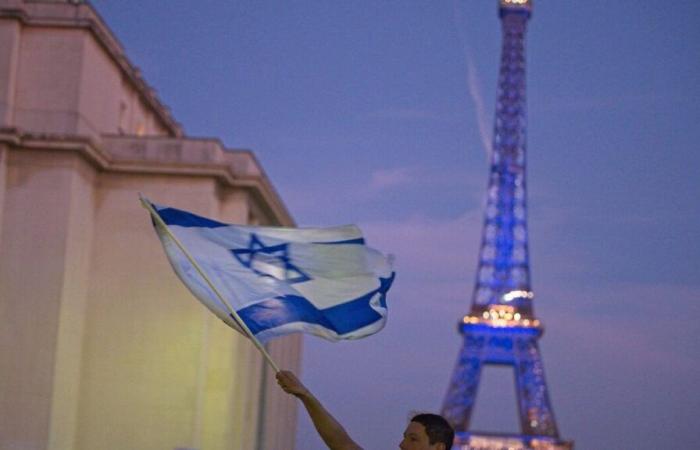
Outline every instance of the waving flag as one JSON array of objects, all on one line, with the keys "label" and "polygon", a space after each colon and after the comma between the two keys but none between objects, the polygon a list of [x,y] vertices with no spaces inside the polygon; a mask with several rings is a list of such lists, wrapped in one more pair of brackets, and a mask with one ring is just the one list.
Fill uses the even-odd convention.
[{"label": "waving flag", "polygon": [[[377,332],[384,326],[387,318],[386,294],[392,283],[394,274],[386,257],[365,245],[361,231],[355,226],[328,228],[293,228],[240,226],[223,223],[181,210],[150,203],[173,235],[186,249],[212,283],[245,323],[255,337],[263,342],[272,337],[302,331],[332,340],[361,338]],[[172,266],[178,276],[197,298],[228,325],[242,332],[231,313],[162,226],[154,221],[156,231]]]}]

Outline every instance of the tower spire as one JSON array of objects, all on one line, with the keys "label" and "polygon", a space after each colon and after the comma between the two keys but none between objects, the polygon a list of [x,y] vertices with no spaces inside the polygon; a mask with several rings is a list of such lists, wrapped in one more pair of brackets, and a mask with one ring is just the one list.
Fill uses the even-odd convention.
[{"label": "tower spire", "polygon": [[498,99],[496,105],[493,146],[491,154],[489,184],[477,275],[472,301],[472,314],[480,315],[492,306],[507,305],[518,311],[522,317],[532,317],[532,295],[530,282],[526,214],[526,111],[525,54],[524,41],[527,22],[531,16],[532,3],[527,0],[500,0],[500,13],[503,37],[498,85]]},{"label": "tower spire", "polygon": [[[464,341],[443,406],[443,415],[456,427],[458,448],[484,450],[508,448],[517,449],[572,449],[572,443],[560,440],[544,377],[544,370],[537,342],[544,329],[534,316],[529,264],[526,212],[526,132],[525,33],[532,11],[532,0],[500,0],[499,14],[503,32],[493,143],[490,164],[486,206],[478,265],[470,312],[459,325]],[[516,383],[521,434],[501,434],[470,431],[471,414],[475,402],[482,366],[491,364],[513,366]]]}]

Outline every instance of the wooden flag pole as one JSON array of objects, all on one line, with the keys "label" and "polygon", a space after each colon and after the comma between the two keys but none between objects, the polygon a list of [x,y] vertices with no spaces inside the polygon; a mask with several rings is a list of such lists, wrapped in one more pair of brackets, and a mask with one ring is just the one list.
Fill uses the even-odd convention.
[{"label": "wooden flag pole", "polygon": [[148,210],[154,219],[165,231],[187,258],[191,264],[228,310],[231,316],[265,358],[272,368],[277,372],[281,371],[265,348],[251,331],[235,310],[219,291],[203,270],[189,253],[184,246],[171,231],[149,201],[139,193],[140,200],[144,208]]}]

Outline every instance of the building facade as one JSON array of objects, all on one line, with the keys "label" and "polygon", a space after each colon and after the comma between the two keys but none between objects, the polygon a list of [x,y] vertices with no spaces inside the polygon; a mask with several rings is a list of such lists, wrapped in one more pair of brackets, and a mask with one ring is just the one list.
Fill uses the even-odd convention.
[{"label": "building facade", "polygon": [[[189,138],[132,65],[118,41],[91,5],[79,1],[0,0],[0,319],[0,448],[6,450],[293,449],[296,420],[296,402],[276,387],[274,377],[252,345],[199,304],[176,277],[165,258],[146,211],[139,205],[138,192],[156,201],[232,223],[293,226],[293,220],[257,161],[250,151],[226,149],[218,139]],[[300,336],[290,336],[270,343],[270,352],[280,366],[298,370],[301,346]]]}]

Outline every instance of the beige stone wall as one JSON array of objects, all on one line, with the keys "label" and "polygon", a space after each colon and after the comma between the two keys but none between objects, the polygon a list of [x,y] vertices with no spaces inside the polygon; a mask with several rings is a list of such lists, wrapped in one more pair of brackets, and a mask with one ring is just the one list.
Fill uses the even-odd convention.
[{"label": "beige stone wall", "polygon": [[103,133],[114,133],[152,135],[167,135],[168,131],[144,106],[136,91],[125,81],[121,72],[111,61],[90,33],[82,29],[68,29],[53,27],[36,26],[22,28],[16,68],[16,82],[13,120],[8,124],[29,131],[48,133],[82,135],[97,137]]},{"label": "beige stone wall", "polygon": [[[294,226],[293,221],[251,151],[227,151],[218,140],[182,138],[180,129],[131,66],[107,28],[89,5],[21,0],[0,0],[0,321],[0,450],[169,450],[182,447],[203,450],[272,450],[293,448],[296,413],[296,402],[276,387],[273,375],[253,346],[200,305],[173,273],[137,195],[140,191],[155,201],[231,222]],[[302,340],[294,336],[275,341],[268,349],[280,366],[298,370]]]},{"label": "beige stone wall", "polygon": [[[252,195],[243,188],[224,187],[215,177],[182,173],[144,174],[159,167],[155,160],[129,170],[99,170],[87,162],[83,152],[52,148],[9,147],[0,250],[0,311],[11,326],[0,329],[0,369],[5,375],[0,382],[0,417],[9,419],[0,421],[0,448],[73,449],[79,450],[139,448],[255,449],[262,435],[264,449],[290,448],[296,423],[296,404],[273,384],[272,375],[253,346],[201,306],[175,276],[162,251],[147,214],[138,201],[138,191],[156,200],[234,223],[251,220]],[[280,365],[298,370],[300,337],[288,337],[271,344],[270,351]],[[252,217],[253,221],[266,222],[270,218]]]},{"label": "beige stone wall", "polygon": [[16,87],[17,65],[19,50],[19,42],[20,26],[18,21],[12,20],[4,20],[0,18],[0,46],[0,125],[10,124],[14,121],[12,114],[14,107]]},{"label": "beige stone wall", "polygon": [[[52,401],[55,393],[66,406],[70,403],[70,383],[62,384],[59,392],[54,391],[54,381],[67,375],[65,371],[75,371],[80,345],[70,347],[70,341],[79,330],[62,328],[61,320],[79,311],[85,299],[86,256],[89,251],[90,240],[83,237],[76,227],[85,226],[89,232],[90,213],[81,210],[90,194],[90,172],[82,160],[69,154],[59,154],[38,150],[29,152],[9,151],[8,155],[2,230],[0,237],[0,312],[7,325],[0,329],[0,371],[3,375],[0,385],[0,448],[11,448],[10,443],[29,448],[46,448],[49,435]],[[69,327],[78,323],[70,320]],[[64,412],[71,414],[69,406]]]},{"label": "beige stone wall", "polygon": [[[297,418],[296,400],[280,390],[276,382],[273,371],[268,368],[266,372],[266,392],[264,412],[265,427],[267,431],[262,438],[263,448],[269,450],[290,449],[290,436],[296,436]],[[301,335],[292,335],[275,342],[271,347],[271,356],[280,367],[291,369],[296,373],[300,373],[300,365]]]},{"label": "beige stone wall", "polygon": [[81,129],[86,130],[86,118],[81,118],[81,112],[78,106],[81,84],[79,70],[82,64],[82,49],[85,33],[78,29],[50,29],[29,27],[23,28],[20,34],[20,45],[17,69],[17,77],[14,112],[14,121],[10,125],[37,132],[76,135]]},{"label": "beige stone wall", "polygon": [[0,48],[0,127],[16,127],[30,132],[88,136],[97,140],[101,134],[110,133],[141,135],[179,136],[183,133],[136,69],[130,64],[118,42],[89,5],[80,3],[10,0],[0,0],[0,8],[6,8],[0,19],[0,38],[3,44]]},{"label": "beige stone wall", "polygon": [[7,147],[4,143],[0,143],[0,238],[2,234],[3,213],[4,207],[5,190],[6,182],[7,160],[7,154],[8,152]]}]

